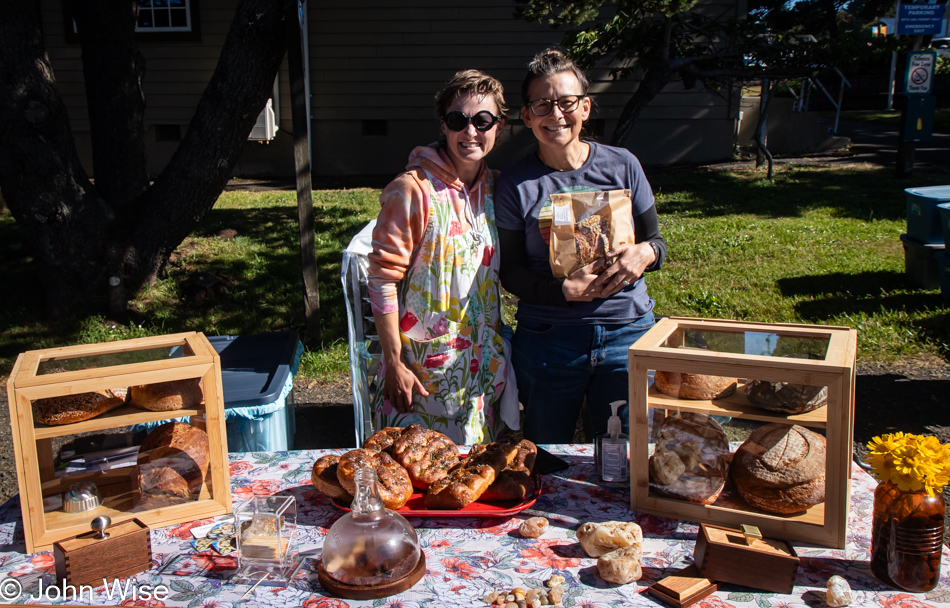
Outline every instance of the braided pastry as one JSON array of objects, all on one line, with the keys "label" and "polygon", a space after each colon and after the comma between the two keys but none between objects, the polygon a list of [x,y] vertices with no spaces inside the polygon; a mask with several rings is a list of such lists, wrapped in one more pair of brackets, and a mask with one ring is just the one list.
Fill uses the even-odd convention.
[{"label": "braided pastry", "polygon": [[517,444],[506,441],[500,441],[488,445],[480,444],[474,445],[466,458],[449,470],[446,476],[433,483],[429,488],[425,498],[425,504],[427,509],[460,509],[477,500],[495,480],[496,476],[517,456]]},{"label": "braided pastry", "polygon": [[312,468],[311,480],[315,488],[319,491],[333,499],[343,502],[348,503],[352,502],[352,495],[343,488],[338,479],[337,474],[338,466],[340,459],[340,455],[326,455],[316,460]]},{"label": "braided pastry", "polygon": [[413,424],[404,429],[393,445],[393,458],[407,470],[413,486],[425,490],[433,483],[444,477],[447,473],[461,458],[457,447],[451,439],[442,433],[427,429],[418,424]]},{"label": "braided pastry", "polygon": [[522,500],[536,491],[536,484],[533,474],[533,469],[537,453],[537,446],[529,440],[523,440],[516,445],[517,451],[513,460],[497,475],[495,480],[480,498],[484,501]]},{"label": "braided pastry", "polygon": [[404,430],[403,427],[386,427],[370,436],[363,444],[362,448],[380,452],[385,452],[393,456],[393,446],[396,440],[400,437]]},{"label": "braided pastry", "polygon": [[337,466],[337,478],[344,490],[353,495],[356,490],[354,476],[359,469],[366,466],[376,470],[379,494],[388,509],[397,510],[407,502],[412,494],[412,485],[407,471],[385,452],[377,452],[366,449],[354,449],[342,455]]}]

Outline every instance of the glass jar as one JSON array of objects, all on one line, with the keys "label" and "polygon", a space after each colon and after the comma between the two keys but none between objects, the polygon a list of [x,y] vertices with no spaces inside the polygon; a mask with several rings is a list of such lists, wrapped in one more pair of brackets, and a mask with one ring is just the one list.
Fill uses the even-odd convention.
[{"label": "glass jar", "polygon": [[405,578],[417,569],[421,554],[417,536],[411,524],[404,517],[386,508],[378,493],[376,472],[373,468],[365,467],[356,472],[354,478],[356,490],[350,511],[332,525],[324,541],[322,557],[323,568],[331,578],[346,585],[374,586]]},{"label": "glass jar", "polygon": [[879,484],[875,491],[872,523],[871,570],[879,580],[890,586],[911,592],[924,592],[934,589],[939,581],[945,510],[945,502],[941,493],[931,497],[923,490],[914,492],[901,490],[896,484],[886,481]]}]

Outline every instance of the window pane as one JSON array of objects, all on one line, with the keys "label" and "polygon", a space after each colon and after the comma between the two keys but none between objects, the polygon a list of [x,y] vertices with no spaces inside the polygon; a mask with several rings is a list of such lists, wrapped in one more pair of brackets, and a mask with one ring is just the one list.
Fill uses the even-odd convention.
[{"label": "window pane", "polygon": [[152,0],[152,6],[157,7],[164,7],[168,5],[168,4],[167,0]]},{"label": "window pane", "polygon": [[185,27],[188,25],[187,20],[187,11],[184,9],[170,9],[171,23],[171,27]]},{"label": "window pane", "polygon": [[140,9],[137,24],[137,28],[149,28],[153,27],[152,13],[151,9]]},{"label": "window pane", "polygon": [[154,27],[159,28],[168,28],[170,25],[169,15],[167,9],[155,9],[155,23]]}]

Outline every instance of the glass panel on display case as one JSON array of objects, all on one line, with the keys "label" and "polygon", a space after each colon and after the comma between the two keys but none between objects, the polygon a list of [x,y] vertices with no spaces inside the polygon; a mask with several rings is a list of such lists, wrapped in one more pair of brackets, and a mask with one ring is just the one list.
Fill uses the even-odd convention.
[{"label": "glass panel on display case", "polygon": [[[62,447],[51,458],[58,464],[51,478],[42,482],[43,508],[47,530],[53,530],[88,524],[92,519],[104,515],[116,521],[123,515],[196,502],[213,498],[213,492],[210,470],[210,451],[206,431],[183,422],[169,421],[164,423],[154,423],[150,432],[134,435],[125,428],[112,429],[107,433],[62,436]],[[132,437],[136,437],[141,445],[132,444]]]},{"label": "glass panel on display case", "polygon": [[759,514],[791,518],[821,524],[824,520],[826,441],[822,430],[784,422],[766,422],[732,418],[689,411],[655,410],[650,431],[649,460],[649,493],[651,497],[669,498],[700,505],[708,505]]},{"label": "glass panel on display case", "polygon": [[164,360],[172,358],[189,357],[195,355],[190,346],[183,341],[179,344],[169,346],[153,347],[119,352],[80,356],[59,356],[45,357],[41,360],[36,375],[47,375],[89,369],[98,369],[130,364]]},{"label": "glass panel on display case", "polygon": [[814,337],[795,336],[761,331],[726,331],[707,328],[697,329],[686,327],[678,327],[659,347],[664,348],[687,348],[726,353],[776,357],[806,358],[824,360],[827,352],[830,336]]}]

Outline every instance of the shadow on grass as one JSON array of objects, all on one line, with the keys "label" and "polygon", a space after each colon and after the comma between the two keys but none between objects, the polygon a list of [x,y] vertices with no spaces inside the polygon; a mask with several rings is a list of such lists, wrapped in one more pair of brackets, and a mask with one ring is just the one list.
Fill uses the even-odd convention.
[{"label": "shadow on grass", "polygon": [[[300,330],[303,341],[307,342],[297,212],[293,205],[239,209],[212,209],[170,259],[165,277],[139,295],[139,313],[115,319],[122,324],[142,324],[144,333],[161,334],[198,330],[210,335],[232,335],[261,333],[289,327]],[[53,321],[46,317],[44,296],[35,277],[37,269],[15,222],[0,222],[0,281],[6,294],[0,300],[0,374],[8,372],[16,356],[23,351],[108,338],[112,319],[95,328],[86,316]],[[342,250],[365,224],[364,214],[349,208],[328,205],[314,209],[323,343],[329,344],[347,337],[345,308],[340,277]],[[192,287],[188,281],[203,273],[225,278],[213,288]],[[225,244],[224,231],[236,240]]]},{"label": "shadow on grass", "polygon": [[932,291],[924,291],[912,286],[904,273],[877,271],[855,274],[832,273],[779,279],[777,283],[783,296],[793,298],[809,298],[795,305],[795,309],[803,320],[819,323],[828,319],[845,315],[864,314],[870,316],[886,311],[902,312],[916,318],[908,322],[908,327],[920,336],[921,341],[934,343],[944,357],[950,357],[950,303],[939,294]]},{"label": "shadow on grass", "polygon": [[784,164],[777,172],[773,183],[768,183],[763,172],[746,172],[680,171],[662,172],[650,178],[654,191],[658,193],[657,206],[660,214],[700,214],[704,217],[715,217],[739,214],[750,214],[767,217],[798,217],[815,208],[830,209],[839,217],[866,220],[903,220],[906,216],[904,187],[946,184],[950,171],[942,169],[915,172],[913,184],[895,177],[892,169],[876,169],[818,168]]}]

